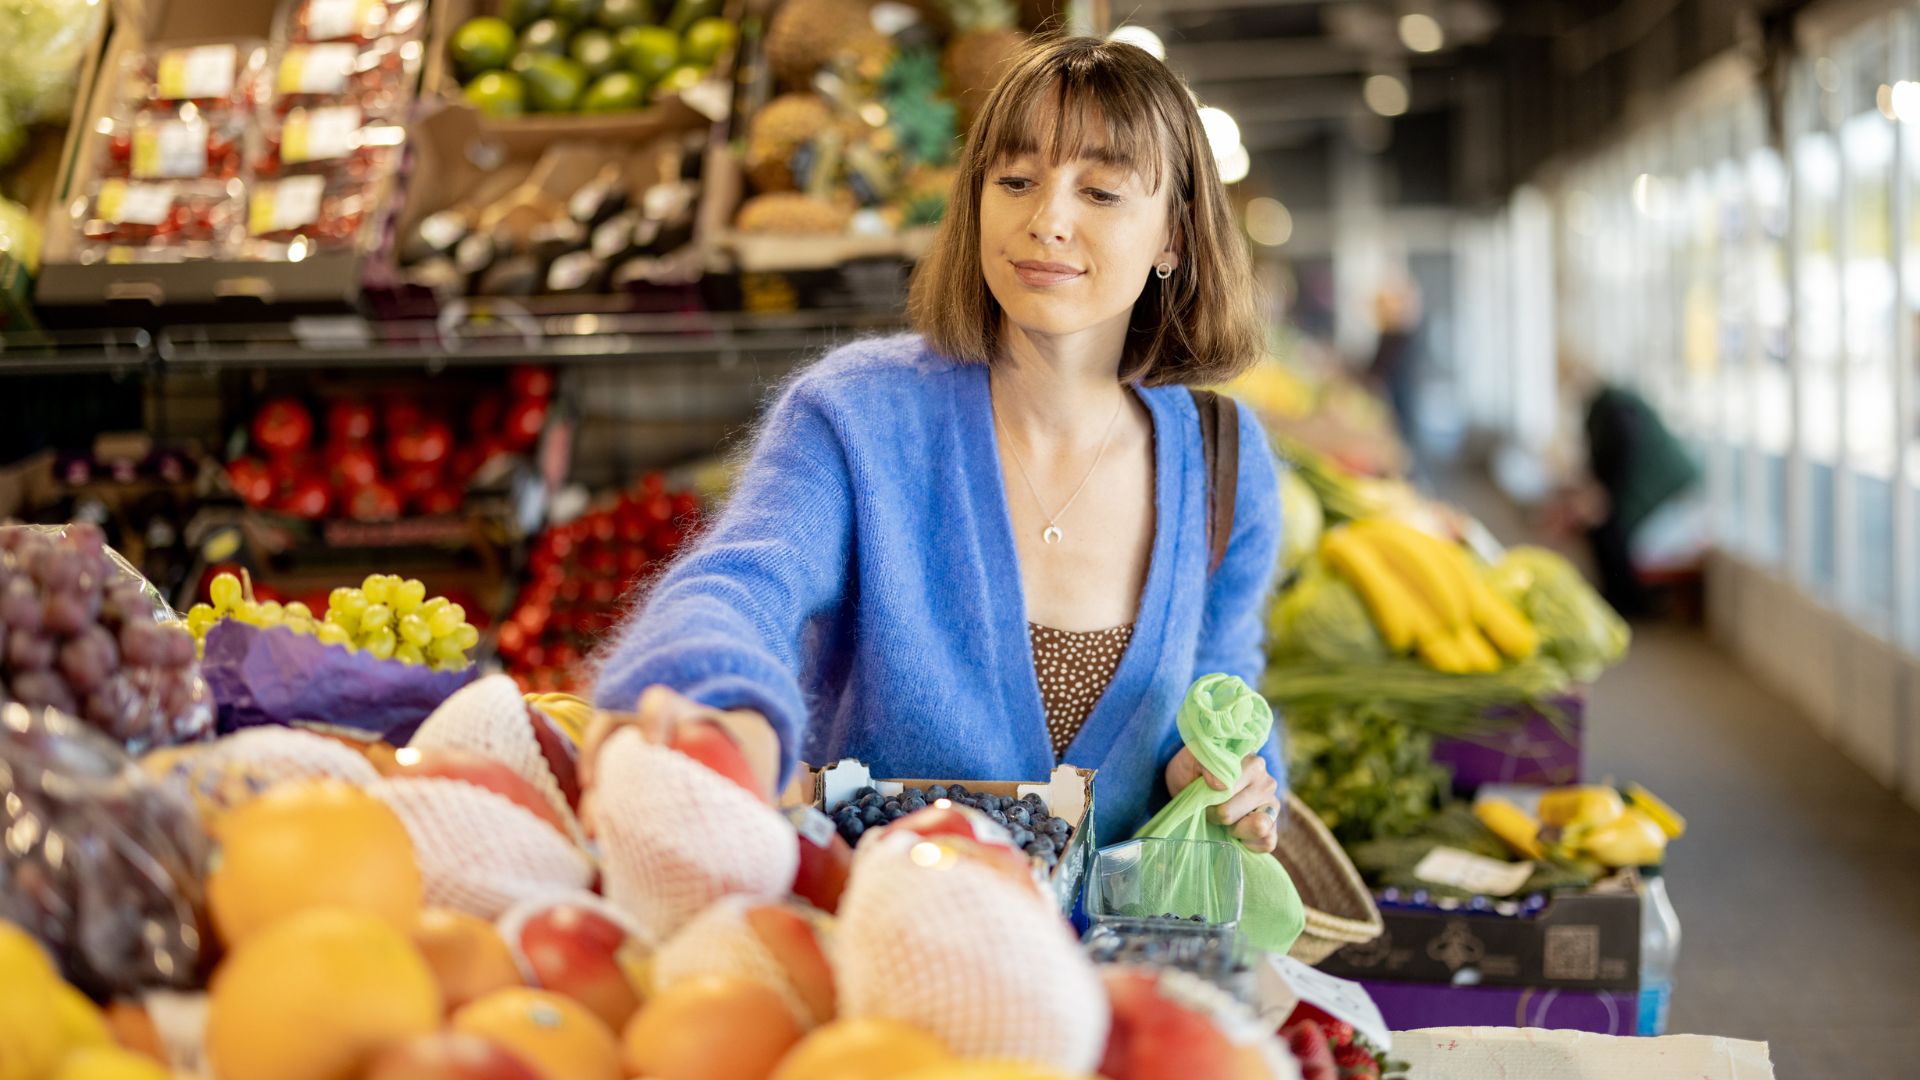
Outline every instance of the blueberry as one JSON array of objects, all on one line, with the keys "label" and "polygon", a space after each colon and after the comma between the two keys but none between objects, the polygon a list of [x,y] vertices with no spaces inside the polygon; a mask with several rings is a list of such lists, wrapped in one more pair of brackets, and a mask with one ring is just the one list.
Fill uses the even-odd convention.
[{"label": "blueberry", "polygon": [[850,843],[858,839],[865,829],[865,823],[859,819],[852,819],[840,828],[840,832]]},{"label": "blueberry", "polygon": [[1023,827],[1031,826],[1031,816],[1028,808],[1020,804],[1016,804],[1005,810],[1005,815],[1010,822]]},{"label": "blueberry", "polygon": [[884,812],[880,807],[869,805],[861,812],[861,822],[867,826],[873,826],[881,823],[885,817]]},{"label": "blueberry", "polygon": [[1044,800],[1036,793],[1029,793],[1022,797],[1020,801],[1028,805],[1031,810],[1035,811],[1044,812],[1046,808]]},{"label": "blueberry", "polygon": [[964,784],[956,783],[951,785],[946,789],[949,797],[957,800],[965,797],[970,793]]},{"label": "blueberry", "polygon": [[1048,853],[1053,853],[1057,851],[1057,847],[1054,841],[1048,837],[1036,837],[1031,846],[1039,848]]},{"label": "blueberry", "polygon": [[869,793],[858,800],[856,805],[863,809],[872,806],[876,806],[880,804],[882,798],[876,793]]},{"label": "blueberry", "polygon": [[1035,839],[1035,835],[1028,829],[1015,827],[1011,831],[1012,841],[1014,845],[1023,849]]},{"label": "blueberry", "polygon": [[928,805],[925,799],[916,796],[906,801],[901,805],[910,812],[915,812],[925,809]]},{"label": "blueberry", "polygon": [[885,811],[886,818],[888,822],[896,821],[907,815],[908,811],[901,807],[895,806],[894,808]]},{"label": "blueberry", "polygon": [[935,784],[928,787],[925,791],[926,798],[930,800],[935,800],[949,797],[949,790],[945,785]]},{"label": "blueberry", "polygon": [[881,809],[886,812],[891,813],[899,808],[901,804],[898,799],[892,798],[888,798],[881,803]]},{"label": "blueberry", "polygon": [[1046,831],[1057,837],[1063,837],[1071,833],[1071,825],[1064,819],[1055,817],[1048,820]]},{"label": "blueberry", "polygon": [[877,789],[872,786],[863,786],[854,792],[852,798],[857,801],[864,799],[868,796],[878,794]]}]

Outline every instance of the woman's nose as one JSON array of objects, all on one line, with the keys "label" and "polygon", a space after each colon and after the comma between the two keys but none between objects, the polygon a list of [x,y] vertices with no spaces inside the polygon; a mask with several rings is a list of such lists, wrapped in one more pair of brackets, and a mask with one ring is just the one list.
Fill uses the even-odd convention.
[{"label": "woman's nose", "polygon": [[1067,201],[1054,192],[1048,192],[1037,202],[1028,229],[1030,236],[1042,244],[1062,244],[1070,241],[1072,234],[1071,218]]}]

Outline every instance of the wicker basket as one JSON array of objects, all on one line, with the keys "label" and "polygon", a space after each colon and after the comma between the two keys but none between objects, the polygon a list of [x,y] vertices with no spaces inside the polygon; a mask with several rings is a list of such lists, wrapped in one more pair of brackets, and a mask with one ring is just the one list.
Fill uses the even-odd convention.
[{"label": "wicker basket", "polygon": [[1385,931],[1382,918],[1366,885],[1354,865],[1315,813],[1295,796],[1288,795],[1288,807],[1275,853],[1290,875],[1305,907],[1305,929],[1289,951],[1292,958],[1315,965],[1346,945],[1369,942]]}]

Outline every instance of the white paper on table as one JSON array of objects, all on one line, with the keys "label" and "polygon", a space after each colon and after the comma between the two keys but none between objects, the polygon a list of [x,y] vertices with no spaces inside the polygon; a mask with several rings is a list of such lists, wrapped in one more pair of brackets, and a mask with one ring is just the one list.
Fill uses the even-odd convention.
[{"label": "white paper on table", "polygon": [[1521,888],[1532,875],[1534,863],[1530,862],[1512,863],[1490,858],[1450,846],[1441,845],[1435,847],[1418,863],[1413,872],[1417,878],[1431,883],[1459,888],[1478,895],[1508,897]]},{"label": "white paper on table", "polygon": [[1382,1053],[1392,1049],[1393,1036],[1373,1000],[1359,983],[1329,975],[1284,955],[1269,954],[1257,969],[1257,1010],[1261,1019],[1276,1030],[1285,1023],[1301,1000],[1310,1003],[1337,1019],[1353,1025],[1357,1034]]},{"label": "white paper on table", "polygon": [[1409,1074],[1422,1080],[1481,1080],[1494,1076],[1525,1077],[1529,1080],[1722,1080],[1773,1080],[1768,1044],[1715,1036],[1677,1035],[1654,1038],[1610,1036],[1586,1032],[1524,1028],[1450,1027],[1397,1032],[1395,1057],[1409,1064]]},{"label": "white paper on table", "polygon": [[149,991],[142,1000],[168,1061],[168,1065],[175,1075],[184,1078],[204,1078],[212,1075],[205,1058],[205,1038],[209,1001],[207,994],[163,991]]}]

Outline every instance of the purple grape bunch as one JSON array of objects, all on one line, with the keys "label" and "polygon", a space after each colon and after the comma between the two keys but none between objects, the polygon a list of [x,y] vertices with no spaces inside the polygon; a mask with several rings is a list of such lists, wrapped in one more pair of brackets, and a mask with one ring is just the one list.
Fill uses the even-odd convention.
[{"label": "purple grape bunch", "polygon": [[102,532],[95,526],[80,522],[57,533],[26,527],[0,529],[0,699],[54,710],[85,720],[139,754],[150,747],[195,740],[211,734],[213,715],[209,693],[199,674],[193,638],[184,627],[159,623],[141,582],[121,572],[109,558]]}]

